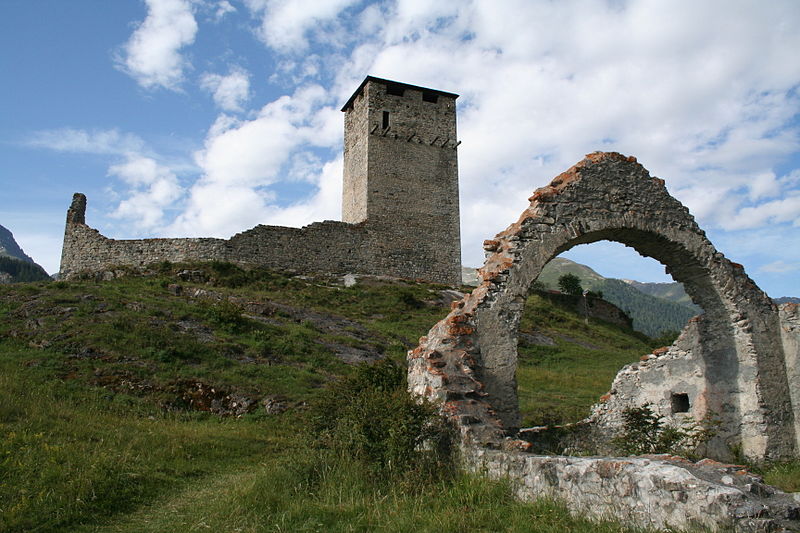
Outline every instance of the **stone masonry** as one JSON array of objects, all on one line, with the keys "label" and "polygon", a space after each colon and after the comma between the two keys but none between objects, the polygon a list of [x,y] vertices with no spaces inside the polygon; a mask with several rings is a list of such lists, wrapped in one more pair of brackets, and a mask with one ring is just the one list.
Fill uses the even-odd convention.
[{"label": "stone masonry", "polygon": [[163,261],[227,261],[246,266],[257,266],[304,272],[357,273],[427,280],[454,285],[461,282],[455,94],[371,77],[367,77],[344,106],[345,128],[343,222],[326,221],[299,228],[260,225],[227,239],[207,238],[180,238],[117,240],[107,238],[85,223],[86,197],[76,192],[68,212],[60,272],[65,280],[83,272],[100,272],[118,266],[140,267]]},{"label": "stone masonry", "polygon": [[798,352],[800,344],[800,316],[795,305],[777,308],[743,271],[715,249],[684,206],[669,195],[662,180],[651,176],[634,158],[597,151],[532,194],[529,206],[515,223],[484,244],[488,259],[479,271],[480,285],[454,305],[449,315],[434,326],[409,355],[409,390],[436,403],[460,432],[466,465],[495,477],[510,478],[523,498],[550,496],[566,500],[571,508],[600,516],[614,516],[657,527],[730,526],[743,531],[765,531],[780,527],[800,528],[800,508],[791,497],[771,488],[765,489],[737,469],[706,463],[704,468],[660,458],[579,458],[535,456],[531,442],[518,440],[519,412],[516,390],[517,329],[529,287],[552,258],[576,245],[603,240],[617,241],[661,262],[705,313],[689,324],[675,344],[621,370],[604,402],[583,425],[600,439],[620,430],[620,415],[623,409],[649,403],[671,423],[711,417],[720,421],[720,430],[706,452],[712,457],[726,459],[735,451],[755,460],[797,457],[800,440],[800,414]]}]

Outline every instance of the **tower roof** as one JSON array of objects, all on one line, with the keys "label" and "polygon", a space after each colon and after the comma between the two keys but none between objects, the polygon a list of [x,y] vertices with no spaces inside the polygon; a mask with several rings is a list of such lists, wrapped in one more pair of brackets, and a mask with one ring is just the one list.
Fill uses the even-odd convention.
[{"label": "tower roof", "polygon": [[391,84],[399,87],[413,89],[433,93],[444,96],[450,97],[454,99],[458,98],[458,94],[443,91],[414,85],[376,77],[371,76],[367,76],[351,96],[342,108],[341,111],[345,111],[351,107],[353,102],[356,97],[363,89],[366,84],[371,81],[378,82],[387,85]]}]

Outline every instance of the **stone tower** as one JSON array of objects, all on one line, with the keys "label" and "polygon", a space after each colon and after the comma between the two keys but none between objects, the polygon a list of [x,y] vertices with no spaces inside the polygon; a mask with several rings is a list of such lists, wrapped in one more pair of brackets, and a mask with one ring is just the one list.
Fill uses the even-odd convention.
[{"label": "stone tower", "polygon": [[345,116],[343,206],[343,222],[354,224],[365,223],[371,234],[370,260],[388,274],[437,280],[459,285],[461,278],[460,230],[458,180],[455,94],[368,76],[342,108]]}]

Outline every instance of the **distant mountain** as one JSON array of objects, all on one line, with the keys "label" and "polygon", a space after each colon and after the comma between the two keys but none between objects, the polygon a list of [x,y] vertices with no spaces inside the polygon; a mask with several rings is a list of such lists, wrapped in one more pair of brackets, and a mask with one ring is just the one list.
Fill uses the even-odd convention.
[{"label": "distant mountain", "polygon": [[603,293],[603,298],[620,308],[633,319],[633,328],[652,337],[658,337],[668,332],[679,331],[684,327],[689,318],[703,312],[698,306],[694,305],[679,283],[643,283],[634,281],[606,278],[589,267],[558,256],[545,266],[538,280],[545,288],[558,290],[558,279],[565,274],[570,273],[580,277],[582,288]]},{"label": "distant mountain", "polygon": [[[581,281],[581,286],[585,289],[603,293],[603,299],[617,306],[633,319],[633,329],[655,338],[668,333],[682,330],[689,318],[701,313],[702,309],[693,304],[680,283],[643,283],[635,281],[606,278],[589,267],[558,256],[545,266],[537,281],[546,289],[558,290],[558,278],[568,273],[576,275]],[[477,269],[465,267],[461,269],[464,285],[477,285]]]},{"label": "distant mountain", "polygon": [[685,291],[682,284],[677,282],[663,283],[653,283],[651,282],[645,283],[632,280],[622,279],[627,283],[641,292],[695,309],[698,313],[703,312],[701,308],[693,303],[691,299]]},{"label": "distant mountain", "polygon": [[24,252],[16,242],[11,231],[1,225],[0,226],[0,256],[7,256],[31,263],[35,263],[33,259],[24,253]]},{"label": "distant mountain", "polygon": [[0,225],[0,283],[7,283],[31,281],[49,280],[50,278],[46,271],[24,252],[14,239],[13,234],[6,228]]},{"label": "distant mountain", "polygon": [[589,290],[598,290],[600,285],[607,279],[589,267],[561,257],[556,257],[547,264],[537,280],[549,289],[558,289],[558,279],[565,274],[569,273],[575,275],[580,278],[582,287]]},{"label": "distant mountain", "polygon": [[800,304],[800,298],[796,297],[781,297],[779,298],[773,298],[773,301],[777,304],[792,303],[796,304]]},{"label": "distant mountain", "polygon": [[619,307],[633,319],[633,329],[646,334],[651,337],[658,337],[670,332],[677,332],[683,329],[689,319],[703,311],[693,305],[691,307],[641,292],[637,289],[624,281],[616,279],[606,279],[600,286],[599,291],[603,292],[603,298]]}]

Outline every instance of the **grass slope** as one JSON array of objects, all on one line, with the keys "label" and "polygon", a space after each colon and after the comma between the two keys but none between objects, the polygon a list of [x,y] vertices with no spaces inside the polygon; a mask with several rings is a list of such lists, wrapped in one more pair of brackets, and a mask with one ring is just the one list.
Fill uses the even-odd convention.
[{"label": "grass slope", "polygon": [[654,348],[654,341],[639,333],[591,318],[588,324],[571,309],[554,303],[543,294],[534,293],[527,299],[521,322],[518,352],[517,380],[520,408],[524,426],[560,424],[578,421],[588,416],[590,407],[608,390],[615,375],[624,365],[635,361]]},{"label": "grass slope", "polygon": [[[347,289],[335,279],[292,277],[265,271],[245,272],[225,264],[191,265],[188,277],[183,267],[164,265],[150,276],[114,280],[17,284],[0,288],[0,531],[340,531],[626,531],[615,523],[596,524],[569,516],[564,508],[549,502],[519,504],[508,486],[468,475],[426,483],[382,482],[369,470],[310,447],[305,405],[319,397],[323,385],[354,371],[344,360],[403,359],[406,351],[449,309],[449,294],[437,285],[365,280]],[[529,304],[536,314],[524,317],[522,332],[544,331],[564,347],[563,354],[521,346],[521,389],[543,393],[527,372],[548,371],[543,381],[579,386],[569,390],[554,386],[548,401],[536,396],[530,404],[545,417],[572,417],[609,386],[592,378],[605,365],[609,377],[621,366],[611,353],[613,346],[641,352],[640,340],[626,340],[621,332],[592,323],[585,332],[568,313],[531,297]],[[580,352],[581,343],[608,348]],[[796,471],[789,464],[782,475],[790,479]],[[575,379],[583,365],[591,365],[583,378]],[[583,398],[562,409],[561,400]],[[594,329],[607,337],[597,341]]]}]

